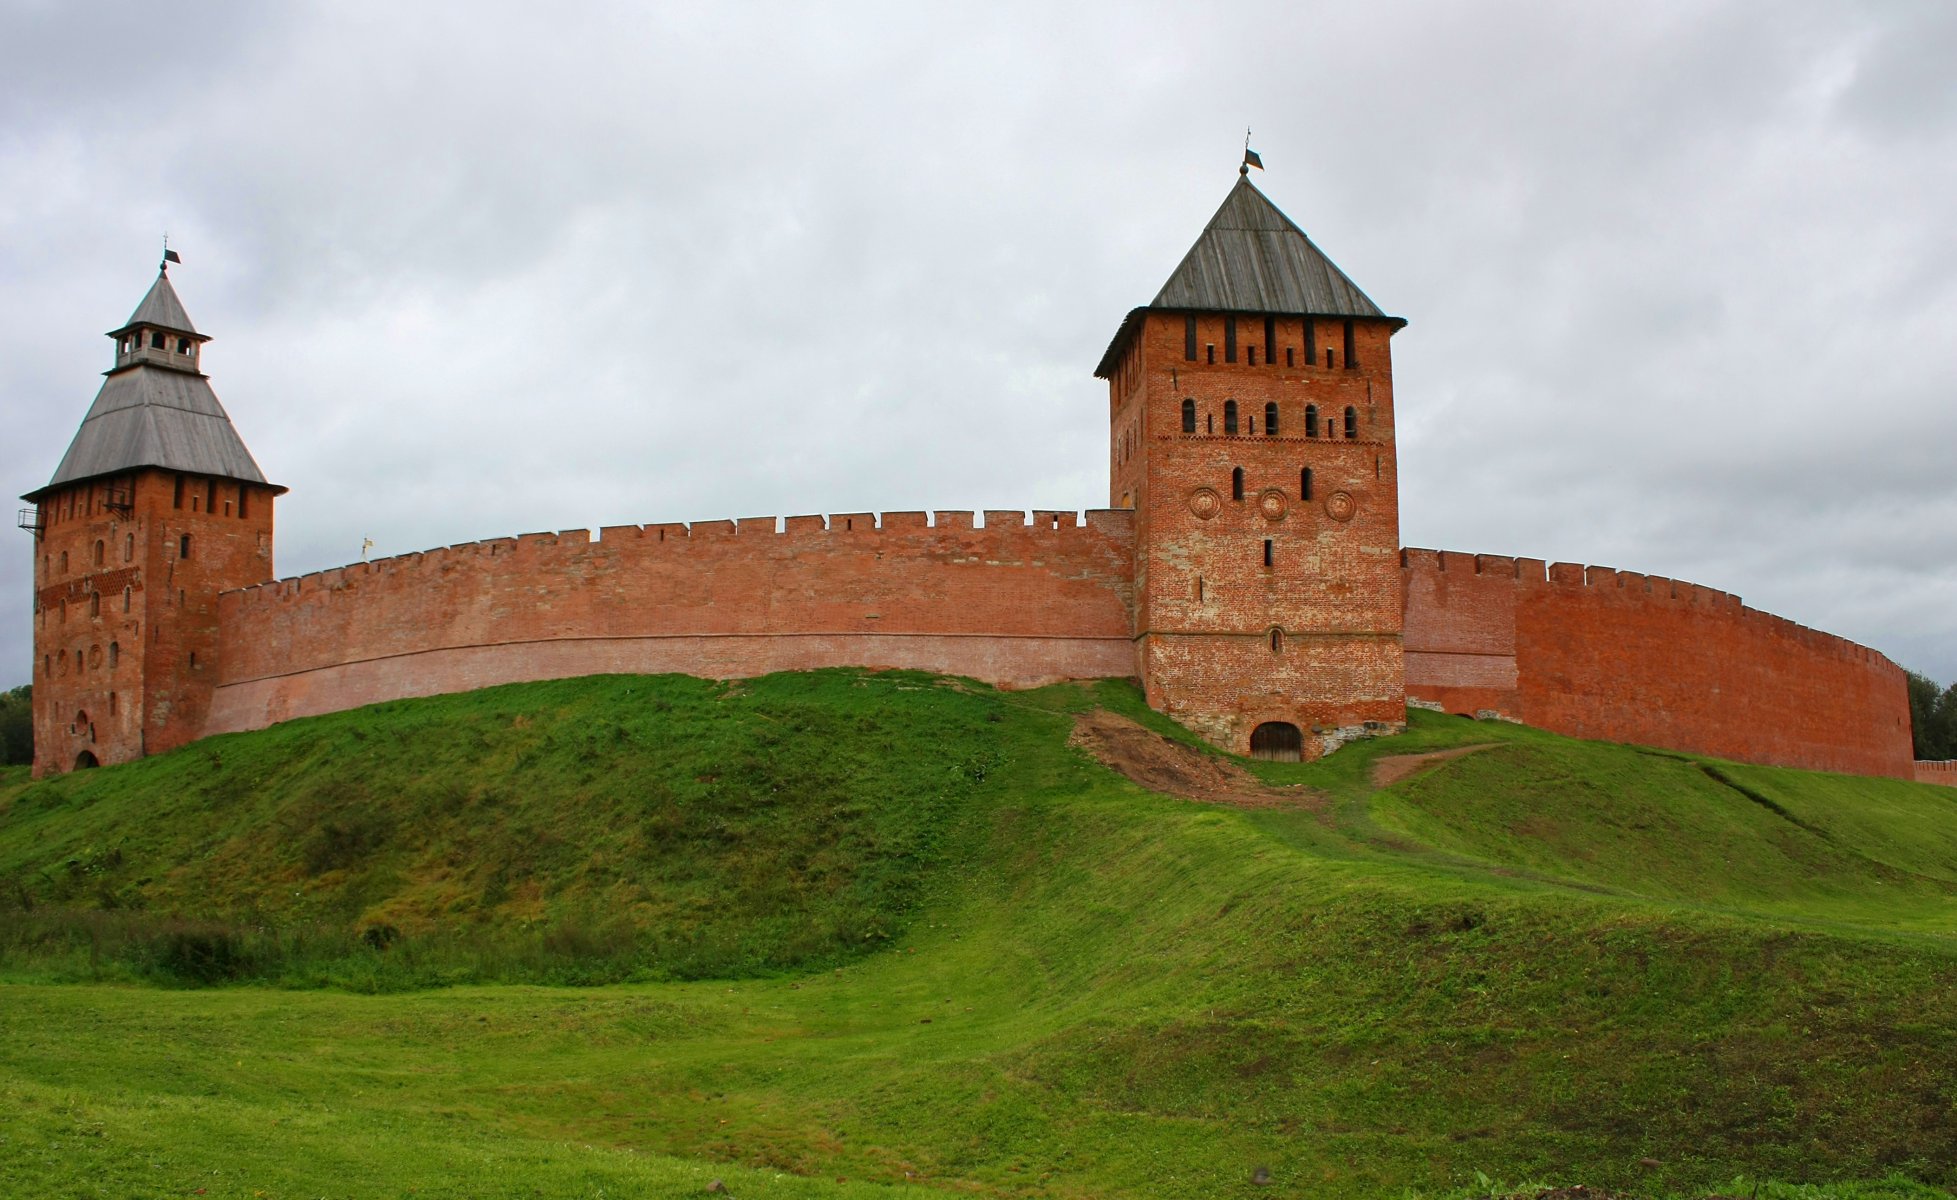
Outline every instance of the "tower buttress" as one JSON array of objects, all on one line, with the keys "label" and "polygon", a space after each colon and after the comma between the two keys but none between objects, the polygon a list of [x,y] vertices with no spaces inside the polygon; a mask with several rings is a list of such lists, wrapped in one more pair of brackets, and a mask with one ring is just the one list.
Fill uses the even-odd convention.
[{"label": "tower buttress", "polygon": [[1136,634],[1139,668],[1149,702],[1228,750],[1278,758],[1315,758],[1351,738],[1405,727],[1396,452],[1389,338],[1406,322],[1383,313],[1244,175],[1154,301],[1129,313],[1095,372],[1111,384],[1111,503],[1136,510]]},{"label": "tower buttress", "polygon": [[22,497],[36,506],[27,524],[35,534],[34,690],[35,776],[135,759],[199,737],[218,675],[217,594],[272,579],[273,502],[286,489],[267,482],[199,368],[205,337],[193,325],[163,270],[128,321],[109,335],[115,344],[114,364],[50,483]]}]

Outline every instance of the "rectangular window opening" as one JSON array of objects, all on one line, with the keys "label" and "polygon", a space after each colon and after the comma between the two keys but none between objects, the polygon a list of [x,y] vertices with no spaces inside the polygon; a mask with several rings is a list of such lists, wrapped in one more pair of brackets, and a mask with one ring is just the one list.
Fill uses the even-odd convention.
[{"label": "rectangular window opening", "polygon": [[1264,567],[1269,568],[1273,566],[1274,562],[1274,544],[1273,540],[1268,538],[1263,540],[1263,563]]},{"label": "rectangular window opening", "polygon": [[1345,320],[1343,330],[1343,348],[1344,364],[1346,369],[1355,369],[1357,366],[1355,324],[1352,320]]},{"label": "rectangular window opening", "polygon": [[1198,335],[1197,319],[1193,314],[1185,317],[1185,359],[1194,362],[1197,357]]},{"label": "rectangular window opening", "polygon": [[1225,362],[1233,364],[1237,362],[1237,325],[1235,317],[1226,317],[1225,330]]}]

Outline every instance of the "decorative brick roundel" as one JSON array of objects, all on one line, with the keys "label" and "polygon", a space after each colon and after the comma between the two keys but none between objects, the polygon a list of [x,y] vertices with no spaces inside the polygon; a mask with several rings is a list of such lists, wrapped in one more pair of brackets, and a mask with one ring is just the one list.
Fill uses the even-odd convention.
[{"label": "decorative brick roundel", "polygon": [[1217,491],[1203,486],[1193,491],[1188,500],[1188,507],[1193,514],[1200,519],[1207,520],[1216,516],[1221,510],[1221,501]]},{"label": "decorative brick roundel", "polygon": [[1285,515],[1287,508],[1286,498],[1282,492],[1276,489],[1268,489],[1261,493],[1258,500],[1259,511],[1268,521],[1280,521]]},{"label": "decorative brick roundel", "polygon": [[1325,510],[1331,518],[1343,522],[1351,519],[1356,509],[1355,501],[1350,494],[1344,491],[1335,491],[1328,496],[1325,502]]}]

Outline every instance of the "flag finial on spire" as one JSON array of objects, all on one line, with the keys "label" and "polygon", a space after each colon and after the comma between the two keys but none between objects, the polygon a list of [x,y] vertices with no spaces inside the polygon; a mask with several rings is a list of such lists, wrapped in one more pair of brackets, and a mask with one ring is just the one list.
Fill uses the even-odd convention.
[{"label": "flag finial on spire", "polygon": [[1244,154],[1239,174],[1247,177],[1249,169],[1254,166],[1261,170],[1263,169],[1261,158],[1255,151],[1250,148],[1251,130],[1247,126],[1244,148]]}]

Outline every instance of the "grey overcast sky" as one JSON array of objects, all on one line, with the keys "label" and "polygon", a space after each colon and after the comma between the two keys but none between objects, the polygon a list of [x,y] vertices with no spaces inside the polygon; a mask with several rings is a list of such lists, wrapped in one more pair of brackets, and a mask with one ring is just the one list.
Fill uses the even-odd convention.
[{"label": "grey overcast sky", "polygon": [[[1367,3],[978,4],[90,3],[0,0],[8,42],[0,87],[0,470],[16,495],[46,482],[88,406],[118,326],[150,284],[165,230],[185,261],[171,276],[209,345],[204,367],[269,478],[293,488],[278,508],[277,567],[286,576],[376,555],[532,530],[827,511],[1105,506],[1105,391],[1090,372],[1124,312],[1152,297],[1233,183],[1245,126],[1269,169],[1255,181],[1382,306],[1412,322],[1395,340],[1406,544],[1604,564],[1720,586],[1762,609],[1869,644],[1945,683],[1957,668],[1957,3],[1372,1]],[[0,564],[0,687],[30,679],[31,550],[24,532]]]}]

